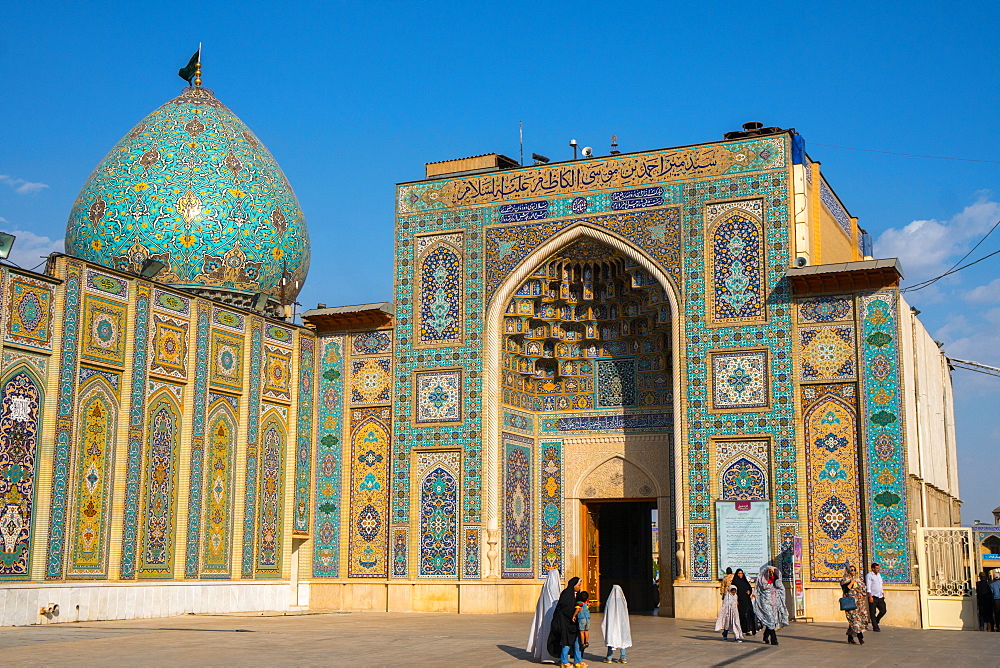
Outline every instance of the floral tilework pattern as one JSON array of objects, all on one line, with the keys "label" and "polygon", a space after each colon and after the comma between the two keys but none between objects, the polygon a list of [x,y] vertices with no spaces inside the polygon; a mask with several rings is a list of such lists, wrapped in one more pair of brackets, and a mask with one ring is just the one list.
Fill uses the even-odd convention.
[{"label": "floral tilework pattern", "polygon": [[311,474],[313,456],[315,379],[314,381],[316,341],[308,335],[301,335],[299,341],[299,380],[297,437],[295,465],[295,495],[293,507],[293,533],[308,533],[310,524],[312,479]]},{"label": "floral tilework pattern", "polygon": [[86,288],[111,295],[123,300],[128,299],[128,282],[120,278],[88,268],[85,272]]},{"label": "floral tilework pattern", "polygon": [[67,267],[64,291],[65,297],[65,315],[63,325],[63,352],[59,370],[59,393],[55,440],[56,444],[54,466],[49,542],[46,559],[45,580],[61,579],[63,572],[63,560],[66,547],[67,516],[70,470],[70,446],[73,436],[73,418],[74,400],[77,395],[76,375],[79,314],[82,277],[82,264],[70,261]]},{"label": "floral tilework pattern", "polygon": [[533,521],[532,452],[534,444],[533,439],[503,432],[502,439],[504,457],[502,498],[503,502],[502,563],[502,578],[530,578],[534,576],[532,543]]},{"label": "floral tilework pattern", "polygon": [[250,340],[250,361],[248,401],[248,418],[246,422],[246,454],[243,535],[241,577],[247,579],[252,578],[254,573],[254,555],[255,541],[248,537],[254,536],[257,518],[258,486],[258,469],[260,465],[260,419],[262,411],[261,405],[262,341],[263,320],[254,316],[249,322]]},{"label": "floral tilework pattern", "polygon": [[8,370],[0,390],[0,489],[4,497],[4,507],[0,514],[0,577],[7,579],[27,579],[30,575],[30,565],[34,511],[37,450],[40,427],[40,412],[44,396],[44,384],[35,374],[39,371],[21,363]]},{"label": "floral tilework pattern", "polygon": [[457,344],[462,340],[463,262],[463,241],[461,233],[419,237],[415,240],[417,295],[415,302],[419,305],[419,345],[430,346]]},{"label": "floral tilework pattern", "polygon": [[351,387],[351,405],[385,404],[391,402],[392,372],[392,357],[377,357],[352,360]]},{"label": "floral tilework pattern", "polygon": [[189,481],[188,528],[186,540],[185,578],[197,578],[199,574],[199,560],[201,533],[203,524],[202,507],[206,500],[203,480],[206,473],[205,468],[207,459],[206,448],[206,433],[207,389],[209,365],[209,329],[210,307],[204,303],[200,303],[197,310],[196,349],[196,361],[193,386],[194,398],[194,407],[192,419],[192,450]]},{"label": "floral tilework pattern", "polygon": [[352,355],[359,356],[367,355],[386,354],[392,352],[392,332],[383,330],[378,330],[354,334],[352,338]]},{"label": "floral tilework pattern", "polygon": [[462,418],[461,408],[462,396],[462,371],[458,369],[419,372],[415,374],[415,423],[437,423],[460,422]]},{"label": "floral tilework pattern", "polygon": [[243,340],[241,337],[216,330],[211,332],[210,367],[209,379],[211,384],[235,391],[242,391],[243,358],[242,353]]},{"label": "floral tilework pattern", "polygon": [[719,499],[724,500],[740,500],[763,501],[769,500],[769,445],[768,440],[742,439],[740,440],[723,440],[715,442],[716,456],[716,465],[719,483]]},{"label": "floral tilework pattern", "polygon": [[763,251],[761,222],[763,218],[763,201],[758,199],[707,205],[706,216],[710,231],[710,277],[712,281],[710,316],[714,323],[740,323],[760,321],[766,319],[763,283]]},{"label": "floral tilework pattern", "polygon": [[801,388],[804,424],[807,479],[807,498],[810,538],[809,544],[810,576],[812,580],[838,582],[848,564],[859,565],[864,563],[862,548],[861,510],[856,386],[852,384],[811,385]]},{"label": "floral tilework pattern", "polygon": [[280,577],[281,565],[280,561],[281,551],[283,491],[283,465],[287,434],[284,417],[277,410],[271,409],[266,414],[261,427],[259,509],[255,528],[256,552],[255,577]]},{"label": "floral tilework pattern", "polygon": [[620,359],[596,360],[596,408],[617,408],[635,406],[637,399],[636,359],[632,358],[618,358]]},{"label": "floral tilework pattern", "polygon": [[[122,532],[122,550],[119,577],[124,580],[134,579],[136,574],[138,541],[140,532],[139,521],[139,506],[142,462],[143,457],[142,446],[145,436],[145,410],[147,387],[147,359],[150,351],[146,345],[136,345],[133,354],[132,365],[133,369],[127,447],[127,469],[125,485],[125,508]],[[134,320],[134,341],[144,344],[149,341],[150,285],[144,282],[137,285]]]},{"label": "floral tilework pattern", "polygon": [[417,452],[414,465],[415,487],[419,492],[418,506],[420,516],[418,577],[458,577],[459,565],[459,517],[458,496],[460,476],[461,453],[457,451]]},{"label": "floral tilework pattern", "polygon": [[799,327],[798,335],[801,381],[808,382],[838,380],[856,380],[856,361],[854,329],[852,324]]},{"label": "floral tilework pattern", "polygon": [[562,570],[564,552],[563,491],[564,479],[561,441],[546,440],[539,443],[539,562],[538,577],[545,577],[550,569]]},{"label": "floral tilework pattern", "polygon": [[766,350],[731,352],[713,352],[709,353],[712,376],[712,409],[717,410],[738,410],[758,408],[766,408],[770,402],[768,376],[768,355]]},{"label": "floral tilework pattern", "polygon": [[479,579],[481,576],[481,527],[465,526],[463,530],[464,557],[463,578],[468,579]]},{"label": "floral tilework pattern", "polygon": [[384,578],[388,576],[388,520],[390,436],[390,408],[359,408],[351,410],[351,459],[348,578]]},{"label": "floral tilework pattern", "polygon": [[181,386],[163,386],[150,401],[148,409],[146,443],[146,460],[144,464],[143,482],[142,525],[139,555],[139,577],[171,577],[173,569],[173,556],[176,538],[175,533],[178,471],[179,461],[181,421],[180,399],[182,390]]},{"label": "floral tilework pattern", "polygon": [[712,555],[710,539],[710,527],[706,524],[692,524],[690,528],[690,545],[692,566],[690,575],[690,579],[696,581],[714,581],[712,566]]},{"label": "floral tilework pattern", "polygon": [[153,319],[153,354],[150,364],[150,372],[185,380],[187,372],[186,366],[188,349],[187,344],[188,329],[189,325],[186,321],[154,314]]},{"label": "floral tilework pattern", "polygon": [[898,292],[886,290],[877,293],[859,296],[862,379],[863,431],[865,442],[865,463],[868,476],[868,525],[872,559],[882,564],[884,580],[891,582],[909,582],[911,577],[906,504],[906,466],[901,413],[898,325]]},{"label": "floral tilework pattern", "polygon": [[82,358],[121,367],[124,363],[125,351],[126,307],[119,303],[101,298],[85,295],[83,301],[83,335]]},{"label": "floral tilework pattern", "polygon": [[344,335],[320,338],[320,353],[317,367],[318,385],[318,420],[314,485],[316,489],[314,531],[313,578],[334,578],[339,576],[341,502],[340,498],[342,459],[343,401]]},{"label": "floral tilework pattern", "polygon": [[284,349],[265,345],[264,378],[263,393],[265,397],[286,401],[290,400],[291,358],[291,352]]},{"label": "floral tilework pattern", "polygon": [[8,280],[5,293],[6,301],[6,323],[4,329],[4,341],[16,344],[51,351],[53,285],[30,277],[7,272]]},{"label": "floral tilework pattern", "polygon": [[230,565],[234,516],[235,452],[236,448],[237,418],[232,406],[223,395],[216,395],[209,408],[207,423],[208,427],[205,452],[205,490],[203,496],[205,501],[204,534],[200,563],[200,575],[204,578],[228,578],[231,571]]},{"label": "floral tilework pattern", "polygon": [[[117,383],[109,383],[106,375],[95,373],[81,383],[80,400],[77,422],[80,426],[74,464],[74,504],[71,516],[69,562],[67,572],[67,578],[103,579],[107,577],[108,525],[107,521],[111,511],[110,506],[118,405]],[[119,375],[106,372],[117,381]]]},{"label": "floral tilework pattern", "polygon": [[408,574],[408,532],[406,527],[392,527],[392,542],[391,546],[392,554],[392,568],[391,577],[396,578],[406,578]]},{"label": "floral tilework pattern", "polygon": [[854,311],[853,298],[849,296],[818,296],[801,299],[798,304],[798,320],[800,324],[824,323],[854,320]]}]

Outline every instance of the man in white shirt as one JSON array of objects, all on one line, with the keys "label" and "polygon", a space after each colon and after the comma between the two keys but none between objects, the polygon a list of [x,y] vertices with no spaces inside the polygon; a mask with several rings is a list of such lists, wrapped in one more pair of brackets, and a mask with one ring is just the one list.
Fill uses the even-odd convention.
[{"label": "man in white shirt", "polygon": [[880,631],[879,622],[886,613],[886,606],[884,598],[883,579],[880,573],[880,565],[877,563],[871,563],[871,571],[866,576],[865,581],[869,602],[869,609],[873,630],[877,632]]}]

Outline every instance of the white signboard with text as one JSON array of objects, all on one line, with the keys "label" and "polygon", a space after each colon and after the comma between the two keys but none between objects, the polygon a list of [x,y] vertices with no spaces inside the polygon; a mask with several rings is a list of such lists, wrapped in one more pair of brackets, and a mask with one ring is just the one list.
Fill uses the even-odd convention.
[{"label": "white signboard with text", "polygon": [[772,560],[770,549],[770,503],[766,501],[716,501],[716,510],[718,553],[718,567],[720,578],[728,566],[734,572],[739,568],[743,569],[748,578],[755,578],[761,567]]}]

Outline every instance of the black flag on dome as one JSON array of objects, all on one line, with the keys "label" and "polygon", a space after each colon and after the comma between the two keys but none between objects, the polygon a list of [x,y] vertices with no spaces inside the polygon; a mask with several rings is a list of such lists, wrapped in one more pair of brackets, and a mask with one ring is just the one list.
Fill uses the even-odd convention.
[{"label": "black flag on dome", "polygon": [[179,76],[190,84],[195,76],[200,58],[200,47],[191,57],[187,65],[178,71]]}]

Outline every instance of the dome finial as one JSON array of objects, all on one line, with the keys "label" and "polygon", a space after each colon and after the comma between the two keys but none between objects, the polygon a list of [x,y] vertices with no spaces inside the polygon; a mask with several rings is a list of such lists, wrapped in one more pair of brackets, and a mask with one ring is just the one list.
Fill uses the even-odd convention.
[{"label": "dome finial", "polygon": [[178,71],[179,76],[191,85],[193,81],[194,86],[200,87],[202,83],[201,76],[201,56],[202,46],[199,42],[199,48],[191,57],[187,65]]},{"label": "dome finial", "polygon": [[201,72],[201,58],[202,44],[203,43],[199,42],[198,57],[198,61],[196,67],[194,82],[195,86],[199,87],[202,85]]}]

